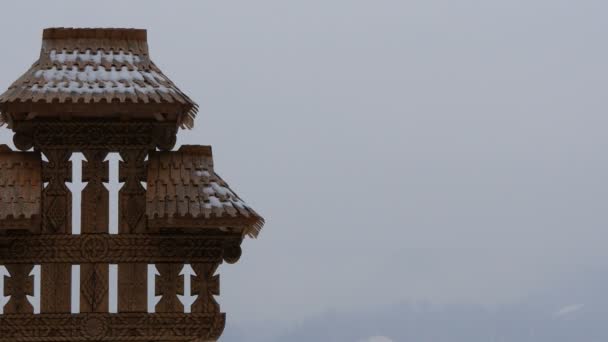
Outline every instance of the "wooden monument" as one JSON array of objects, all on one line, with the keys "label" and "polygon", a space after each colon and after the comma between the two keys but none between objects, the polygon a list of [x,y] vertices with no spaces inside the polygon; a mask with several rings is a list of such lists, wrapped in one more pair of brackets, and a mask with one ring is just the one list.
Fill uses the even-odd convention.
[{"label": "wooden monument", "polygon": [[[218,266],[223,262],[236,263],[241,255],[241,244],[245,236],[257,236],[265,221],[236,195],[214,170],[211,147],[207,146],[184,146],[174,151],[178,128],[191,128],[198,106],[171,82],[150,59],[146,31],[133,29],[85,29],[53,28],[44,30],[40,59],[0,97],[0,121],[14,132],[13,141],[19,152],[0,145],[0,262],[11,274],[4,279],[4,295],[10,297],[0,318],[0,342],[89,341],[213,341],[219,339],[225,324],[225,317],[214,298],[219,292]],[[78,152],[84,156],[81,179],[86,185],[81,193],[80,234],[74,234],[72,193],[67,185],[73,177],[71,155]],[[117,152],[121,159],[118,172],[122,186],[118,194],[117,232],[110,233],[110,195],[104,183],[109,181],[108,156]],[[191,293],[198,296],[187,314],[177,295],[184,295],[184,274],[180,271],[189,263],[197,274],[191,277]],[[109,265],[117,265],[117,312],[109,313]],[[162,297],[150,314],[148,310],[148,264],[157,268],[154,293]],[[35,312],[27,296],[34,296],[32,269],[40,264],[40,312]],[[80,266],[79,294],[71,294],[72,265]],[[72,313],[72,298],[79,295],[80,308]]]}]

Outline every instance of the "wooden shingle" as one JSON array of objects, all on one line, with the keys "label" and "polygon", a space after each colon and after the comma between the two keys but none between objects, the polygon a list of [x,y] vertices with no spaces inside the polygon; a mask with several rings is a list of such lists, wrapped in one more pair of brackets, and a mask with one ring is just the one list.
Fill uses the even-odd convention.
[{"label": "wooden shingle", "polygon": [[41,175],[41,157],[39,153],[31,152],[12,152],[5,144],[0,147],[0,231],[15,230],[23,230],[38,231],[40,225],[42,184]]},{"label": "wooden shingle", "polygon": [[257,236],[264,223],[264,219],[242,200],[214,170],[211,146],[182,146],[179,151],[163,152],[154,152],[149,157],[148,168],[146,210],[149,226],[161,228],[178,228],[182,229],[197,228],[236,229],[250,236]]}]

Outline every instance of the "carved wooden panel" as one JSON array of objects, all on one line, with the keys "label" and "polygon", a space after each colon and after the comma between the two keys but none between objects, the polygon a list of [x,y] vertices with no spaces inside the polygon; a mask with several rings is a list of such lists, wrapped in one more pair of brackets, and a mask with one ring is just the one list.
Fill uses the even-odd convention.
[{"label": "carved wooden panel", "polygon": [[118,312],[147,312],[147,264],[141,263],[126,263],[118,265]]},{"label": "carved wooden panel", "polygon": [[[89,254],[104,253],[105,249],[103,244],[98,244],[99,239],[92,236],[88,239],[87,235],[108,234],[109,210],[109,193],[102,183],[108,181],[109,173],[108,162],[104,161],[107,155],[107,151],[101,150],[83,150],[86,160],[83,165],[83,181],[88,182],[82,193],[82,209],[81,231],[87,242],[83,247],[87,249],[81,252],[85,255]],[[108,312],[109,299],[108,294],[108,287],[109,265],[101,263],[85,263],[80,265],[80,312]]]},{"label": "carved wooden panel", "polygon": [[220,308],[214,297],[220,294],[220,276],[215,274],[219,264],[213,264],[207,263],[205,264],[193,264],[192,267],[196,274],[192,281],[192,294],[198,296],[191,308],[192,312],[201,312],[210,313],[219,312]]},{"label": "carved wooden panel", "polygon": [[216,234],[186,235],[168,234],[121,234],[117,235],[99,234],[90,234],[86,235],[30,235],[0,236],[0,264],[31,263],[36,263],[42,260],[46,263],[70,263],[74,264],[89,263],[205,263],[219,262],[224,258],[233,259],[233,244],[240,240],[240,236]]},{"label": "carved wooden panel", "polygon": [[42,175],[43,180],[49,184],[44,188],[42,195],[43,217],[43,224],[42,229],[43,233],[60,234],[71,234],[71,204],[72,197],[70,192],[65,183],[71,181],[72,173],[72,169],[70,160],[71,152],[67,150],[53,149],[42,151],[49,161],[43,164],[43,170]]},{"label": "carved wooden panel", "polygon": [[23,264],[14,264],[10,265],[5,265],[11,277],[5,279],[5,287],[4,296],[10,296],[10,299],[4,308],[4,314],[23,313],[33,313],[33,308],[27,298],[28,295],[32,296],[34,295],[33,282],[33,278],[30,274],[33,268],[33,265]]},{"label": "carved wooden panel", "polygon": [[88,183],[82,192],[81,221],[82,226],[81,231],[84,234],[97,233],[108,233],[109,209],[109,193],[103,183],[108,182],[109,172],[108,162],[104,161],[107,155],[107,151],[101,150],[87,150],[83,151],[86,160],[83,164],[83,174],[82,181]]},{"label": "carved wooden panel", "polygon": [[0,342],[19,342],[23,341],[52,342],[115,341],[130,341],[163,342],[176,341],[185,342],[214,341],[218,339],[225,327],[225,314],[208,314],[160,313],[156,314],[140,313],[122,313],[118,314],[98,313],[79,314],[5,315],[0,315]]},{"label": "carved wooden panel", "polygon": [[71,264],[58,263],[56,264],[41,264],[41,291],[40,295],[41,299],[41,313],[67,313],[71,312]]},{"label": "carved wooden panel", "polygon": [[124,150],[119,153],[123,160],[120,164],[119,173],[119,180],[124,183],[119,193],[119,233],[125,234],[132,233],[147,233],[147,226],[145,217],[146,207],[146,191],[141,182],[146,181],[146,176],[145,159],[147,154],[147,150]]},{"label": "carved wooden panel", "polygon": [[98,264],[84,264],[80,265],[80,312],[108,312],[108,302],[109,304],[108,289],[109,285],[108,281],[109,265],[100,263]]},{"label": "carved wooden panel", "polygon": [[16,133],[13,139],[18,149],[27,150],[32,147],[43,150],[51,148],[58,149],[70,149],[74,151],[81,151],[91,149],[102,149],[108,151],[117,151],[125,149],[138,149],[153,150],[157,147],[162,150],[171,150],[175,144],[177,131],[175,123],[166,122],[136,121],[127,122],[96,120],[68,121],[44,120],[15,122],[13,128]]},{"label": "carved wooden panel", "polygon": [[[42,200],[43,214],[43,224],[42,229],[43,233],[61,235],[66,236],[71,233],[71,212],[72,198],[71,193],[64,182],[71,181],[72,169],[70,159],[71,151],[64,149],[49,149],[42,151],[49,161],[43,164],[43,180],[48,183],[43,192]],[[37,262],[44,262],[41,266],[41,313],[62,313],[71,311],[70,303],[71,291],[71,264],[47,264],[44,259],[38,259]],[[21,247],[15,246],[12,251],[18,251]],[[22,252],[27,253],[27,247]]]},{"label": "carved wooden panel", "polygon": [[184,307],[177,295],[184,295],[184,280],[183,275],[180,274],[184,266],[183,264],[155,264],[160,274],[156,279],[155,286],[156,284],[156,295],[162,296],[156,307],[156,312],[184,312]]}]

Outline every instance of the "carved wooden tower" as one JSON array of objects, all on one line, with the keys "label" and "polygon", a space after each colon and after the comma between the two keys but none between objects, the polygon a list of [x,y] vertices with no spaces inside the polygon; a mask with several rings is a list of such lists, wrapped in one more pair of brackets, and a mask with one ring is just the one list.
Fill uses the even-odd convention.
[{"label": "carved wooden tower", "polygon": [[[257,236],[264,222],[258,214],[240,199],[214,171],[211,148],[207,146],[184,146],[173,152],[178,128],[192,128],[197,105],[173,84],[149,58],[146,30],[124,29],[56,29],[44,29],[40,59],[0,97],[0,121],[14,132],[13,141],[19,152],[0,145],[0,263],[11,273],[4,280],[4,296],[11,296],[0,318],[0,341],[214,341],[220,337],[226,320],[214,298],[219,292],[219,277],[215,273],[221,262],[235,263],[241,255],[241,244],[245,236]],[[178,296],[184,294],[184,264],[190,264],[196,274],[191,277],[192,295],[198,295],[187,314]],[[111,180],[108,156],[119,154],[118,181],[123,184],[114,201],[105,184]],[[162,299],[148,312],[148,273],[154,270],[148,265],[155,265],[157,270],[153,292]],[[109,313],[110,291],[109,272],[117,269],[117,312]],[[84,189],[70,189],[74,170],[80,170]],[[39,264],[40,293],[35,294],[32,271]],[[73,271],[79,268],[79,294],[72,294]],[[73,215],[79,203],[73,203],[73,190],[80,193],[80,221],[77,228],[78,215]],[[35,312],[27,296],[36,296],[39,301],[39,312]],[[78,166],[71,156],[81,152],[85,161]],[[118,215],[112,215],[111,203],[116,203]],[[80,306],[74,311],[73,299],[78,297]]]}]

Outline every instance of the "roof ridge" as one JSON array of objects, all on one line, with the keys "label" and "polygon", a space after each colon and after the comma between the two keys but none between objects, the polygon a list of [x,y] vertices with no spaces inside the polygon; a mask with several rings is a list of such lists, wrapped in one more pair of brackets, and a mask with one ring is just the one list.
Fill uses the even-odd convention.
[{"label": "roof ridge", "polygon": [[147,29],[123,28],[74,28],[57,27],[53,28],[47,28],[43,30],[43,40],[64,39],[106,39],[129,40],[138,40],[147,41]]}]

